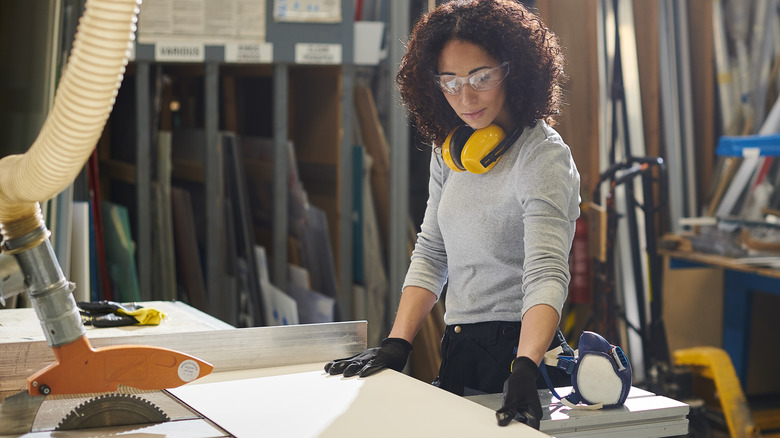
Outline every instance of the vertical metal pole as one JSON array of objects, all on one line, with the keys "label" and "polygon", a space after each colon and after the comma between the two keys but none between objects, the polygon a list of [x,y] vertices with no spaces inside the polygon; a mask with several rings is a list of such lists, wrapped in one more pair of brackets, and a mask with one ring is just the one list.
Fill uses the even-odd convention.
[{"label": "vertical metal pole", "polygon": [[662,107],[663,134],[666,151],[665,155],[668,159],[670,187],[680,188],[669,192],[670,198],[669,213],[672,231],[678,233],[682,231],[680,219],[691,214],[686,208],[685,203],[686,190],[685,181],[686,162],[683,156],[683,147],[693,148],[693,143],[683,143],[681,136],[682,129],[681,121],[685,117],[681,114],[680,97],[685,91],[679,89],[677,80],[678,70],[677,60],[679,59],[677,52],[681,46],[678,42],[677,29],[674,24],[674,0],[664,0],[659,2],[659,58],[660,100]]},{"label": "vertical metal pole", "polygon": [[352,319],[353,311],[353,238],[352,234],[353,226],[353,220],[351,212],[353,211],[353,184],[360,184],[362,181],[354,181],[352,160],[353,138],[352,118],[354,114],[353,93],[354,85],[353,64],[345,63],[341,68],[341,130],[339,192],[340,204],[339,225],[339,276],[340,284],[338,292],[341,315],[342,320]]},{"label": "vertical metal pole", "polygon": [[[629,154],[634,157],[645,157],[644,138],[636,40],[634,24],[633,4],[632,0],[617,0],[620,6],[616,12],[618,20],[617,30],[619,41],[621,77],[623,84],[623,103],[622,114],[614,114],[613,117],[622,117],[624,154],[620,159],[624,159]],[[618,253],[620,257],[619,271],[621,284],[620,290],[625,300],[626,320],[635,326],[640,326],[638,310],[640,305],[633,294],[625,292],[634,289],[633,277],[640,277],[643,285],[648,283],[646,252],[646,244],[644,235],[639,235],[639,243],[636,247],[630,244],[627,220],[618,223]],[[628,344],[632,352],[631,358],[635,380],[646,375],[642,350],[642,339],[637,333],[627,331]],[[627,206],[626,191],[619,186],[616,190],[616,201],[620,207]],[[644,204],[641,180],[634,183],[636,203],[640,205]],[[624,207],[635,209],[637,229],[645,229],[644,214],[635,207]],[[642,261],[638,272],[632,272],[630,262],[637,252]],[[618,214],[625,214],[625,211],[618,210]],[[647,306],[646,302],[641,306]]]},{"label": "vertical metal pole", "polygon": [[678,2],[667,7],[671,10],[675,10],[669,20],[676,23],[677,47],[677,72],[679,84],[679,93],[681,121],[681,142],[685,181],[683,186],[686,192],[684,196],[685,204],[682,213],[687,216],[697,216],[697,171],[698,167],[696,158],[693,113],[694,115],[692,85],[690,45],[688,18],[688,7],[687,2]]},{"label": "vertical metal pole", "polygon": [[151,244],[151,139],[151,120],[150,83],[149,79],[150,65],[149,61],[137,61],[136,66],[136,126],[137,130],[136,169],[137,230],[136,242],[138,250],[136,256],[139,280],[140,296],[142,300],[150,300],[152,295],[151,266],[152,255]]},{"label": "vertical metal pole", "polygon": [[389,59],[392,65],[389,77],[391,93],[388,136],[390,163],[390,210],[388,243],[389,249],[389,314],[391,319],[396,313],[402,286],[409,262],[407,225],[409,220],[408,205],[408,188],[409,182],[408,163],[409,132],[407,119],[402,108],[393,103],[400,101],[400,96],[394,81],[395,75],[400,65],[400,61],[404,53],[404,43],[408,35],[410,23],[409,17],[410,11],[408,1],[393,1],[390,6],[390,28]]},{"label": "vertical metal pole", "polygon": [[289,69],[287,64],[274,64],[273,84],[274,88],[273,136],[274,140],[273,192],[273,220],[272,224],[273,234],[273,253],[272,280],[275,285],[283,290],[287,290],[287,264],[288,256],[287,245],[289,232],[288,227],[288,100],[288,79]]},{"label": "vertical metal pole", "polygon": [[205,67],[205,127],[206,143],[205,184],[206,198],[205,202],[206,210],[206,255],[207,289],[209,313],[217,318],[225,320],[225,309],[223,297],[225,286],[225,247],[223,243],[226,237],[224,222],[225,213],[224,202],[223,155],[218,135],[219,106],[218,102],[219,64],[215,62],[206,62]]}]

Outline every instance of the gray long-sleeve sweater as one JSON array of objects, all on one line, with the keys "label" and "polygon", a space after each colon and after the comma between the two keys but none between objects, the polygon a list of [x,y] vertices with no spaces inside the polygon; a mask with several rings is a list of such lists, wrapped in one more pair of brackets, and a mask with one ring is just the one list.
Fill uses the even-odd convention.
[{"label": "gray long-sleeve sweater", "polygon": [[429,197],[424,218],[404,284],[422,287],[440,297],[444,285],[448,282],[444,319],[446,324],[463,324],[490,321],[519,321],[527,310],[536,304],[548,304],[560,313],[567,295],[570,277],[568,259],[579,210],[579,176],[569,148],[553,128],[540,120],[535,127],[527,128],[493,168],[485,174],[452,171],[444,163],[438,150],[432,154],[430,166]]}]

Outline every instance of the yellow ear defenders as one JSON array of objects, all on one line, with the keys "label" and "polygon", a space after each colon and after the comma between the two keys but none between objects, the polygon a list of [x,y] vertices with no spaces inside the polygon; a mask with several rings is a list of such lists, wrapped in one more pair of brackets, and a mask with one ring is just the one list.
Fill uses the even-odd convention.
[{"label": "yellow ear defenders", "polygon": [[466,125],[458,126],[448,134],[442,147],[442,156],[448,167],[457,172],[464,171],[479,174],[489,171],[516,140],[520,132],[518,128],[508,139],[502,128],[492,123],[487,127],[475,130]]}]

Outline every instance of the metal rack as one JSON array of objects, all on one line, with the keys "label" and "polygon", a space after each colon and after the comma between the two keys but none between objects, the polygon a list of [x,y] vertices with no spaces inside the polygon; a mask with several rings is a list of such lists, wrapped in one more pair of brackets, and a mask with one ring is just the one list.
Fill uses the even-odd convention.
[{"label": "metal rack", "polygon": [[[273,115],[274,164],[273,187],[273,256],[270,269],[273,281],[282,289],[286,288],[288,255],[287,246],[288,227],[287,218],[288,204],[287,200],[288,88],[290,66],[296,64],[295,57],[296,43],[337,44],[341,46],[341,126],[333,128],[340,131],[339,161],[346,164],[351,161],[352,137],[346,133],[352,133],[354,25],[354,1],[341,0],[342,21],[338,23],[292,23],[267,20],[266,42],[273,44]],[[218,143],[219,89],[220,66],[227,64],[224,46],[206,45],[203,59],[204,77],[206,152],[206,223],[209,230],[206,243],[206,285],[209,292],[220,290],[225,274],[218,248],[224,235],[224,222],[222,213],[223,173]],[[155,46],[151,44],[137,44],[135,48],[135,75],[137,120],[136,169],[137,233],[136,240],[140,290],[147,293],[152,289],[151,262],[152,242],[151,203],[151,129],[148,111],[151,107],[149,74],[151,66],[160,63],[155,58]],[[351,199],[352,181],[351,166],[341,164],[338,168],[339,190],[339,241],[333,243],[339,245],[339,304],[344,314],[351,314],[352,270],[352,236]],[[220,309],[218,293],[209,293],[210,307]],[[273,2],[266,2],[267,17],[273,17]]]}]

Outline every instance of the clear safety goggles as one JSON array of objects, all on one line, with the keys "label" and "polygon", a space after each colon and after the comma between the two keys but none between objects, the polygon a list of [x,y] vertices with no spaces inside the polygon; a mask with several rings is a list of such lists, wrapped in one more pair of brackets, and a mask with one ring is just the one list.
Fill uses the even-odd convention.
[{"label": "clear safety goggles", "polygon": [[434,75],[437,84],[446,94],[455,95],[461,94],[464,84],[468,83],[475,91],[481,92],[488,91],[495,88],[502,83],[509,73],[508,60],[497,67],[481,70],[464,77],[452,75]]}]

